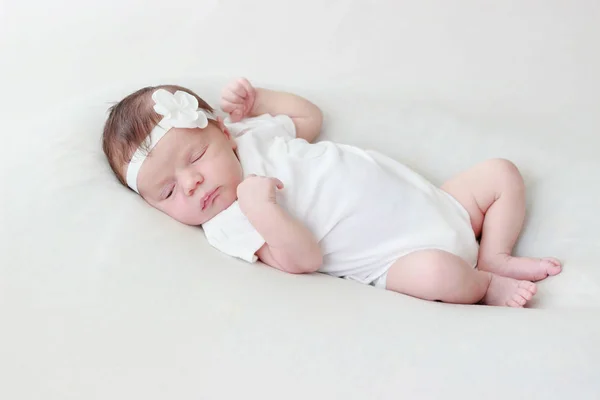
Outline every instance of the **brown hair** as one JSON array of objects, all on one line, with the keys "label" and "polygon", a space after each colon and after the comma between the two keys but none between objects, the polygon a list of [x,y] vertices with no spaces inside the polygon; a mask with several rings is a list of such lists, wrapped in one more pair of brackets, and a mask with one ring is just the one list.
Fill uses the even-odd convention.
[{"label": "brown hair", "polygon": [[159,89],[164,89],[174,93],[179,90],[184,91],[194,96],[198,101],[199,107],[211,113],[214,109],[192,91],[177,85],[161,85],[153,87],[145,87],[129,95],[114,105],[109,110],[109,114],[103,130],[102,146],[111,168],[121,183],[127,187],[125,179],[122,175],[122,167],[129,162],[134,151],[146,138],[163,117],[153,110],[151,97],[153,92]]}]

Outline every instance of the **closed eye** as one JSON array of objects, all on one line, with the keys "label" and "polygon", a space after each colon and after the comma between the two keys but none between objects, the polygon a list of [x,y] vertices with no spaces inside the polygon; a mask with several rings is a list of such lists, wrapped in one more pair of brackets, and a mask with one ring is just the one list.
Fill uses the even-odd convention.
[{"label": "closed eye", "polygon": [[165,200],[171,197],[174,192],[175,186],[171,186],[168,190],[166,194],[167,195],[162,196]]},{"label": "closed eye", "polygon": [[192,163],[194,163],[200,159],[206,152],[206,148],[205,148],[200,152],[195,154],[192,158]]}]

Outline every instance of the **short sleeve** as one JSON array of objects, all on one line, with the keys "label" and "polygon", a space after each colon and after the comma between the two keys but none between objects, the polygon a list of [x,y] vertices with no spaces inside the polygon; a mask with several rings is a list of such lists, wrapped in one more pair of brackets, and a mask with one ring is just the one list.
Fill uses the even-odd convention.
[{"label": "short sleeve", "polygon": [[234,257],[239,258],[251,263],[255,262],[259,259],[255,254],[263,245],[265,242],[264,238],[259,234],[242,212],[236,200],[231,206],[214,217],[202,225],[207,241],[214,247],[224,253]]},{"label": "short sleeve", "polygon": [[274,117],[273,118],[286,132],[289,137],[292,138],[296,138],[296,132],[295,125],[292,119],[287,115],[281,114]]},{"label": "short sleeve", "polygon": [[289,116],[282,114],[274,116],[268,114],[264,114],[260,116],[244,119],[241,121],[234,123],[229,122],[229,118],[224,121],[230,133],[236,138],[251,133],[266,138],[281,137],[288,140],[296,138],[296,131],[294,122]]}]

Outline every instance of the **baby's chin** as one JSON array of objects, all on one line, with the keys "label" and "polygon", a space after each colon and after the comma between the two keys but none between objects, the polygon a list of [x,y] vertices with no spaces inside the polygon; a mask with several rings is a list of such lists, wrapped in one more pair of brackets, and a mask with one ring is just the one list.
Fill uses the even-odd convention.
[{"label": "baby's chin", "polygon": [[179,222],[189,226],[200,226],[213,218],[218,214],[214,214],[216,215],[202,216],[183,218],[173,218],[175,219]]},{"label": "baby's chin", "polygon": [[194,226],[199,226],[209,221],[220,213],[228,208],[237,200],[235,197],[231,198],[222,197],[217,197],[214,202],[212,208],[205,213],[191,217],[183,219],[177,219],[181,222],[187,225]]}]

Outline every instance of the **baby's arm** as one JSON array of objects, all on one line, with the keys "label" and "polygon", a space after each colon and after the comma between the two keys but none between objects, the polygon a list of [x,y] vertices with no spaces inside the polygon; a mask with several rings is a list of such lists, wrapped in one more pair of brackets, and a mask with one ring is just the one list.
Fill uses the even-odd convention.
[{"label": "baby's arm", "polygon": [[265,240],[265,244],[256,253],[260,260],[273,267],[289,273],[309,273],[317,271],[322,266],[322,254],[318,243],[315,237],[302,223],[291,216],[280,206],[276,203],[275,196],[276,187],[282,190],[283,184],[275,178],[250,176],[238,186],[238,197],[240,208],[254,227]]},{"label": "baby's arm", "polygon": [[309,142],[314,141],[319,134],[321,129],[323,119],[321,110],[315,105],[306,99],[290,93],[274,91],[262,88],[256,88],[256,99],[253,107],[250,116],[256,116],[268,113],[273,115],[284,114],[289,116],[293,121],[296,128],[296,137],[305,139]]},{"label": "baby's arm", "polygon": [[323,118],[321,110],[308,100],[294,94],[261,88],[255,88],[243,77],[232,82],[223,89],[221,104],[223,111],[230,113],[232,121],[236,122],[245,117],[253,117],[267,113],[273,115],[284,114],[289,116],[294,122],[296,129],[296,136],[311,142],[320,134]]}]

